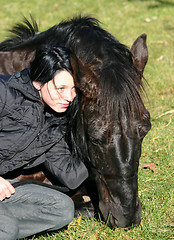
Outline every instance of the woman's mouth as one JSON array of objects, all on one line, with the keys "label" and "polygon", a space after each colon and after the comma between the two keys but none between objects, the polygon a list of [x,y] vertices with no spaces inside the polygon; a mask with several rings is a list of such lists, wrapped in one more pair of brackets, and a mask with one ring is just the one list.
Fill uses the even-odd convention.
[{"label": "woman's mouth", "polygon": [[61,107],[64,108],[68,108],[69,104],[61,104]]}]

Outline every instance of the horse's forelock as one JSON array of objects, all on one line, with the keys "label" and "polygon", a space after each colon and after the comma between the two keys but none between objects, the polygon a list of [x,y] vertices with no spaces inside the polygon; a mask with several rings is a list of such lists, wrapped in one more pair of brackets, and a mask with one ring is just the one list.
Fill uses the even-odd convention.
[{"label": "horse's forelock", "polygon": [[116,61],[111,64],[109,64],[101,71],[99,86],[101,89],[100,93],[99,98],[102,104],[105,104],[106,108],[105,108],[107,112],[104,114],[109,114],[113,112],[116,113],[112,116],[118,117],[120,113],[120,109],[124,109],[124,114],[128,117],[141,116],[141,111],[143,110],[144,106],[141,99],[141,85],[140,76],[134,67],[132,63],[128,61],[124,62],[117,61],[117,55],[114,60]]},{"label": "horse's forelock", "polygon": [[88,24],[84,24],[87,19],[83,19],[85,21],[74,30],[71,40],[71,45],[77,56],[79,68],[78,72],[81,72],[79,79],[81,79],[79,84],[82,91],[86,97],[97,98],[97,104],[105,106],[105,111],[102,116],[107,116],[110,114],[116,118],[120,115],[120,108],[124,110],[124,114],[128,117],[141,116],[144,109],[144,106],[141,97],[141,90],[143,86],[140,75],[133,64],[131,52],[126,46],[122,44],[110,34],[108,32],[101,28],[99,24],[93,24],[93,21]]},{"label": "horse's forelock", "polygon": [[[142,101],[141,96],[142,83],[140,75],[133,64],[131,53],[128,48],[124,45],[119,43],[118,41],[108,40],[104,34],[103,39],[100,30],[98,35],[95,31],[95,34],[91,40],[91,43],[88,41],[90,33],[88,35],[86,31],[86,37],[81,36],[81,41],[78,42],[76,48],[77,46],[78,63],[79,67],[78,74],[80,73],[78,85],[84,94],[84,97],[90,98],[96,98],[97,100],[98,107],[104,106],[105,112],[101,115],[106,116],[108,121],[108,115],[112,116],[112,120],[110,117],[110,121],[117,120],[120,115],[120,109],[123,109],[122,114],[126,114],[127,118],[133,119],[135,116],[140,117],[144,109],[144,106]],[[89,51],[85,51],[87,46],[90,46]],[[97,42],[100,36],[100,43]]]}]

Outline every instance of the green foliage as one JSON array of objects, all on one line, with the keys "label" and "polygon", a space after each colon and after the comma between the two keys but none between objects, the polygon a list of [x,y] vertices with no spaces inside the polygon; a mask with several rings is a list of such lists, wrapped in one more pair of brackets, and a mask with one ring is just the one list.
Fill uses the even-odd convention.
[{"label": "green foliage", "polygon": [[[100,221],[82,218],[80,221],[74,220],[67,228],[53,234],[49,234],[31,238],[40,240],[71,239],[88,239],[92,240],[117,239],[174,239],[174,236],[172,231],[174,214],[172,206],[173,198],[173,171],[174,149],[174,46],[174,4],[173,0],[129,0],[125,1],[117,0],[41,0],[32,0],[28,1],[24,0],[0,0],[1,9],[0,14],[0,38],[1,42],[8,35],[6,30],[13,26],[14,23],[22,21],[22,15],[29,17],[30,12],[35,17],[40,26],[41,31],[45,30],[65,19],[71,18],[72,16],[80,14],[88,14],[99,19],[102,23],[102,27],[111,33],[123,43],[130,47],[135,39],[141,34],[145,32],[147,35],[147,41],[149,52],[149,60],[144,74],[148,84],[145,85],[149,100],[145,99],[146,106],[151,113],[152,129],[145,138],[143,143],[142,156],[140,160],[139,173],[139,195],[143,205],[142,218],[141,224],[136,228],[127,231],[123,229],[118,229],[112,230]],[[143,167],[144,163],[155,163],[155,173]]]}]

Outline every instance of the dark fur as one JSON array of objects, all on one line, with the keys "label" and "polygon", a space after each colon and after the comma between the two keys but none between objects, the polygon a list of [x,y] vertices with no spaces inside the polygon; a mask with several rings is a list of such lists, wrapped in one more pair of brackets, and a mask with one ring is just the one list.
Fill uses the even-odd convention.
[{"label": "dark fur", "polygon": [[[99,198],[99,208],[105,222],[110,214],[109,222],[111,226],[130,227],[139,224],[141,219],[141,204],[138,198],[138,182],[137,184],[139,159],[141,155],[141,145],[144,137],[150,129],[150,116],[144,105],[141,97],[143,72],[147,61],[148,55],[146,43],[146,35],[142,34],[133,44],[131,51],[100,26],[98,20],[93,18],[80,16],[56,25],[44,32],[34,33],[38,31],[37,25],[32,18],[32,25],[27,19],[23,24],[19,24],[11,30],[14,35],[0,44],[0,58],[9,57],[6,65],[1,64],[1,73],[10,73],[28,66],[34,55],[35,50],[41,45],[45,44],[60,45],[71,48],[75,83],[78,89],[80,107],[76,120],[72,123],[71,134],[75,140],[75,144],[80,148],[91,167],[95,177],[95,181],[97,185]],[[18,59],[18,66],[14,67],[12,53],[22,57],[20,62]]]}]

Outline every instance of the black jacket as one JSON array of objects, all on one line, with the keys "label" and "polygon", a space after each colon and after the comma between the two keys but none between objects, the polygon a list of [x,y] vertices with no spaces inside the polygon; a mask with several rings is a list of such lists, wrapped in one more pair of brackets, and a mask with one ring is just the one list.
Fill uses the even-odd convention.
[{"label": "black jacket", "polygon": [[3,175],[18,168],[31,168],[43,163],[52,174],[64,185],[71,189],[78,187],[88,176],[88,172],[83,162],[76,158],[72,157],[68,147],[64,139],[64,135],[61,130],[66,123],[66,119],[57,115],[50,111],[45,111],[44,107],[38,92],[34,87],[29,77],[28,70],[26,69],[21,72],[18,72],[11,76],[1,76],[0,83],[0,175]]}]

